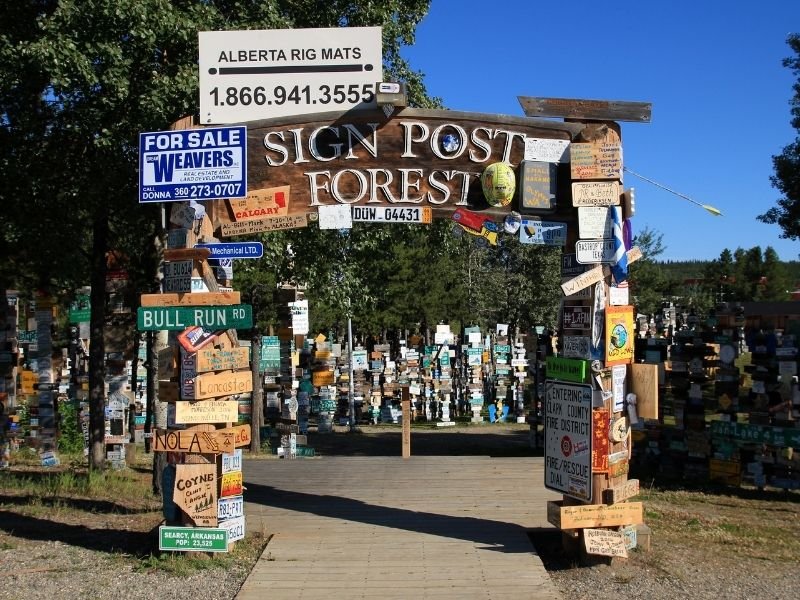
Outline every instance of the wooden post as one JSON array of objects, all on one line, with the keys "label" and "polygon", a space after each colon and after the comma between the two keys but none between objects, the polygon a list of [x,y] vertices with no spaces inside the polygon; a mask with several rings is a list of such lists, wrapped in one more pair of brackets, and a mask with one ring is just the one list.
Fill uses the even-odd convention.
[{"label": "wooden post", "polygon": [[407,459],[411,457],[411,403],[408,385],[404,385],[401,389],[402,427],[402,458]]}]

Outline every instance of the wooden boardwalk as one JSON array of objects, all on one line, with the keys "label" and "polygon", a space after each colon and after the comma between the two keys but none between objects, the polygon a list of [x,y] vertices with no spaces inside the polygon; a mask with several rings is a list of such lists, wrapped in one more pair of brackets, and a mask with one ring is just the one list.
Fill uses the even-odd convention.
[{"label": "wooden boardwalk", "polygon": [[315,459],[246,461],[244,467],[247,529],[274,535],[236,599],[245,600],[378,598],[383,599],[560,599],[527,534],[529,528],[547,527],[546,501],[561,497],[543,488],[543,458],[413,457],[405,461],[399,457],[328,457]]}]

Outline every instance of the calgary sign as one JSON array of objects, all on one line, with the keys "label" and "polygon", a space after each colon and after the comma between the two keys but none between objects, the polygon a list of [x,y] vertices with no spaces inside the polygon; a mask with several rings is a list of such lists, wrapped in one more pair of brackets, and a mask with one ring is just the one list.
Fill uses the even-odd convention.
[{"label": "calgary sign", "polygon": [[389,120],[379,110],[288,117],[248,123],[248,181],[250,190],[290,186],[287,215],[305,214],[321,206],[341,204],[375,207],[400,205],[427,207],[445,217],[459,206],[499,214],[512,210],[515,206],[493,207],[488,204],[481,190],[480,176],[487,166],[496,162],[505,162],[516,168],[525,157],[526,139],[556,139],[569,143],[583,125],[517,117],[435,110],[405,109]]}]

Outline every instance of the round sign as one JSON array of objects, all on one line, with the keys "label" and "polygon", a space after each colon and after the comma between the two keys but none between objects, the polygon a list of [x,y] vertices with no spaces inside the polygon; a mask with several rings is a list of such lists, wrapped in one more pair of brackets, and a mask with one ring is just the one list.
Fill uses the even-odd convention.
[{"label": "round sign", "polygon": [[628,433],[628,428],[625,416],[615,420],[610,429],[610,435],[611,439],[615,442],[621,442],[627,437]]},{"label": "round sign", "polygon": [[736,356],[736,352],[734,347],[730,345],[721,345],[719,353],[720,361],[725,364],[732,364],[734,361]]},{"label": "round sign", "polygon": [[288,400],[288,405],[289,411],[293,413],[298,411],[299,406],[298,401],[295,397],[293,397]]},{"label": "round sign", "polygon": [[570,437],[565,435],[561,440],[561,448],[562,452],[565,457],[569,457],[572,453],[572,443]]}]

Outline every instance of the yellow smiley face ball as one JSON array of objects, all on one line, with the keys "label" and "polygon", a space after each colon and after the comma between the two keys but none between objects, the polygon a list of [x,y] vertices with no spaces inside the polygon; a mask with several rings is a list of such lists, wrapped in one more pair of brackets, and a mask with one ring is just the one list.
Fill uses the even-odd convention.
[{"label": "yellow smiley face ball", "polygon": [[487,166],[481,176],[481,183],[483,194],[490,205],[499,207],[509,205],[513,198],[516,188],[516,181],[515,174],[512,168],[508,163],[501,162],[497,162]]}]

